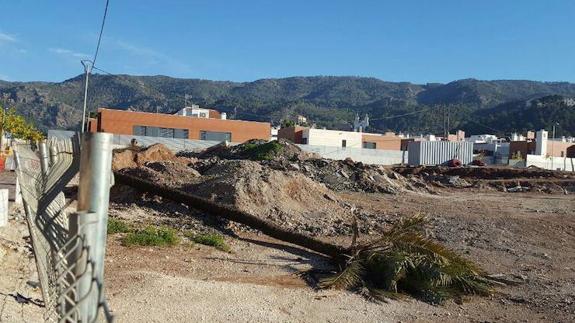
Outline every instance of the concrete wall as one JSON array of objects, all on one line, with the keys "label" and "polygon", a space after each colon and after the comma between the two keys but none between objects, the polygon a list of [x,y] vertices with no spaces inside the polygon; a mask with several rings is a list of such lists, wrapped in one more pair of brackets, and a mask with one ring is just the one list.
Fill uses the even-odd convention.
[{"label": "concrete wall", "polygon": [[407,157],[408,155],[406,151],[373,149],[353,148],[347,148],[323,146],[303,145],[298,145],[302,150],[316,153],[325,158],[339,160],[343,160],[350,157],[354,161],[369,164],[389,165],[400,164],[407,162]]},{"label": "concrete wall", "polygon": [[[175,152],[184,151],[200,151],[220,143],[219,141],[193,140],[188,139],[168,138],[143,136],[123,135],[119,135],[115,134],[112,141],[114,148],[121,148],[128,147],[130,144],[132,139],[135,138],[140,146],[149,146],[158,143],[165,145],[169,149]],[[70,138],[74,135],[74,131],[54,130],[48,130],[48,138],[54,138],[61,139]],[[238,143],[230,143],[234,145]]]},{"label": "concrete wall", "polygon": [[415,166],[422,165],[441,165],[453,159],[458,159],[464,164],[469,164],[473,159],[473,143],[462,141],[458,142],[438,141],[425,141],[421,142],[413,142],[408,144],[408,163]]},{"label": "concrete wall", "polygon": [[98,119],[98,131],[124,135],[133,135],[133,126],[148,126],[181,129],[188,129],[189,139],[200,140],[200,132],[204,131],[227,132],[231,132],[231,141],[236,142],[243,142],[250,139],[260,139],[269,140],[271,133],[271,125],[268,123],[237,120],[206,119],[164,114],[162,114],[106,109],[100,109]]},{"label": "concrete wall", "polygon": [[575,143],[569,142],[565,142],[558,140],[547,140],[547,156],[562,157],[575,158]]},{"label": "concrete wall", "polygon": [[316,129],[308,128],[303,130],[302,135],[303,142],[309,145],[316,146],[342,147],[342,141],[346,139],[346,148],[362,148],[362,133],[358,132],[342,131],[334,130]]},{"label": "concrete wall", "polygon": [[527,155],[526,162],[526,167],[533,166],[550,170],[559,170],[575,172],[575,158],[557,157],[548,157],[536,155]]},{"label": "concrete wall", "polygon": [[[374,149],[348,148],[321,146],[298,145],[302,150],[317,153],[324,158],[343,160],[348,158],[368,164],[372,164],[389,165],[407,163],[407,151],[394,151]],[[208,148],[219,143],[215,141],[209,141],[181,139],[154,137],[123,135],[114,135],[113,142],[115,148],[121,148],[129,146],[132,138],[136,138],[139,144],[143,146],[148,146],[157,143],[162,143],[170,149],[175,152],[187,150],[198,151]],[[72,137],[75,132],[62,130],[48,130],[48,138],[58,138],[63,139]]]}]

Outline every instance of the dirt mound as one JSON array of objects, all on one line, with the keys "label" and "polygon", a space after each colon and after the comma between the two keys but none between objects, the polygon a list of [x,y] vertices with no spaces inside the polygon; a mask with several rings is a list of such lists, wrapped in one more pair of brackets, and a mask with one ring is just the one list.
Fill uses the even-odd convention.
[{"label": "dirt mound", "polygon": [[268,219],[295,230],[312,234],[332,235],[350,232],[351,216],[351,210],[339,202],[336,194],[323,185],[301,174],[293,173],[286,173],[265,167],[256,162],[244,160],[233,160],[221,162],[206,171],[201,182],[189,185],[183,186],[182,189],[215,201],[221,203],[232,205],[243,211]]},{"label": "dirt mound", "polygon": [[146,163],[160,161],[178,162],[184,164],[194,161],[193,159],[182,157],[177,157],[172,151],[162,144],[155,144],[143,149],[136,147],[127,148],[125,149],[115,150],[113,154],[112,167],[114,171],[127,168],[132,168],[145,165]]},{"label": "dirt mound", "polygon": [[456,168],[437,166],[421,166],[419,167],[398,167],[394,168],[395,171],[403,175],[442,176],[458,176],[462,178],[483,179],[508,179],[531,178],[575,178],[575,174],[568,172],[554,171],[537,168],[521,168],[499,167],[460,167]]},{"label": "dirt mound", "polygon": [[201,175],[194,169],[176,162],[149,162],[142,166],[134,168],[124,169],[123,172],[163,185],[179,189],[220,203],[234,206],[243,211],[272,221],[300,232],[304,232],[314,235],[338,235],[351,233],[352,211],[350,207],[340,203],[337,194],[322,184],[317,182],[302,174],[294,172],[283,172],[266,167],[257,162],[246,160],[219,160],[204,170]]},{"label": "dirt mound", "polygon": [[192,167],[186,165],[178,160],[174,161],[162,161],[146,162],[144,165],[135,167],[122,169],[122,172],[145,179],[163,186],[176,187],[187,185],[197,180],[201,176],[199,172]]},{"label": "dirt mound", "polygon": [[265,160],[304,160],[321,158],[317,154],[304,151],[296,145],[287,140],[281,139],[275,141],[255,140],[250,140],[238,145],[229,146],[222,144],[209,148],[199,154],[199,158],[206,158],[217,157],[221,159],[243,159],[260,161]]},{"label": "dirt mound", "polygon": [[136,151],[129,149],[124,150],[117,150],[113,152],[112,169],[114,171],[126,168],[130,168],[137,167],[135,160]]},{"label": "dirt mound", "polygon": [[155,144],[150,146],[146,149],[137,153],[135,157],[135,161],[138,165],[142,165],[147,162],[152,161],[163,161],[174,160],[176,157],[174,153],[162,144]]},{"label": "dirt mound", "polygon": [[335,191],[350,191],[394,194],[405,191],[421,191],[433,193],[432,189],[417,178],[408,179],[388,168],[376,165],[367,165],[360,162],[355,162],[350,159],[344,160],[316,159],[308,159],[294,162],[285,160],[261,162],[265,165],[277,170],[297,172],[301,173],[314,180],[323,183],[329,188]]}]

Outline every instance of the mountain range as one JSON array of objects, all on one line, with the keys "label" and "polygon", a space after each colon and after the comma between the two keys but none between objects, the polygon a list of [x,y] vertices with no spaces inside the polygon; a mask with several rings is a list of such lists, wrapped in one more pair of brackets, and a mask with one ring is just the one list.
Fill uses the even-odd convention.
[{"label": "mountain range", "polygon": [[[186,101],[226,112],[232,118],[272,122],[276,124],[300,114],[319,127],[349,130],[356,114],[362,115],[368,114],[371,120],[368,132],[382,132],[387,130],[415,133],[442,133],[446,130],[464,129],[468,134],[491,133],[507,135],[514,131],[547,128],[557,124],[557,135],[575,135],[575,107],[569,99],[575,96],[575,84],[564,82],[543,82],[520,80],[503,80],[489,81],[465,79],[443,84],[438,83],[416,84],[405,82],[389,82],[374,78],[322,76],[263,79],[251,82],[238,82],[172,78],[165,76],[142,76],[94,74],[90,76],[88,105],[90,112],[103,107],[153,112],[172,113],[183,107]],[[78,130],[81,119],[85,76],[80,75],[62,82],[16,82],[0,81],[0,97],[43,130],[58,128]]]}]

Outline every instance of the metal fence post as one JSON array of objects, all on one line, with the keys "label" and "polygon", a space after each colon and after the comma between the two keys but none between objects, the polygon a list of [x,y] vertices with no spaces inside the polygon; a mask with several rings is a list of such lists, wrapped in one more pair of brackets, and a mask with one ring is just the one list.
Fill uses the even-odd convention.
[{"label": "metal fence post", "polygon": [[44,140],[39,143],[39,145],[40,163],[42,175],[45,176],[47,175],[49,167],[49,155],[46,141]]},{"label": "metal fence post", "polygon": [[[85,243],[90,249],[90,256],[97,288],[97,293],[90,292],[90,300],[83,304],[81,312],[88,322],[97,318],[99,304],[104,301],[103,281],[105,248],[106,244],[109,197],[111,170],[113,134],[104,133],[83,133],[82,138],[82,148],[80,162],[80,178],[78,188],[78,208],[77,227],[80,231],[79,235],[85,237]],[[86,275],[88,281],[79,283],[78,295],[85,295],[92,286],[91,277]]]},{"label": "metal fence post", "polygon": [[50,149],[50,165],[54,165],[57,161],[58,155],[58,151],[56,147],[55,146],[51,146]]}]

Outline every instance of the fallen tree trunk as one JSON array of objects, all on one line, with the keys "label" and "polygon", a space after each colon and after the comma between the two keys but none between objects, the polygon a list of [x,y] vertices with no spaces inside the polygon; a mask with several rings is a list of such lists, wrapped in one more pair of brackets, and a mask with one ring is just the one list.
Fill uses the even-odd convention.
[{"label": "fallen tree trunk", "polygon": [[176,189],[158,185],[147,180],[137,177],[119,172],[115,172],[115,182],[130,186],[138,191],[150,193],[177,202],[185,204],[192,208],[232,221],[246,225],[276,239],[304,247],[319,253],[329,256],[335,260],[341,260],[349,253],[348,249],[338,245],[325,242],[310,236],[292,231],[282,227],[272,222],[239,210],[231,206],[219,204],[204,198]]}]

